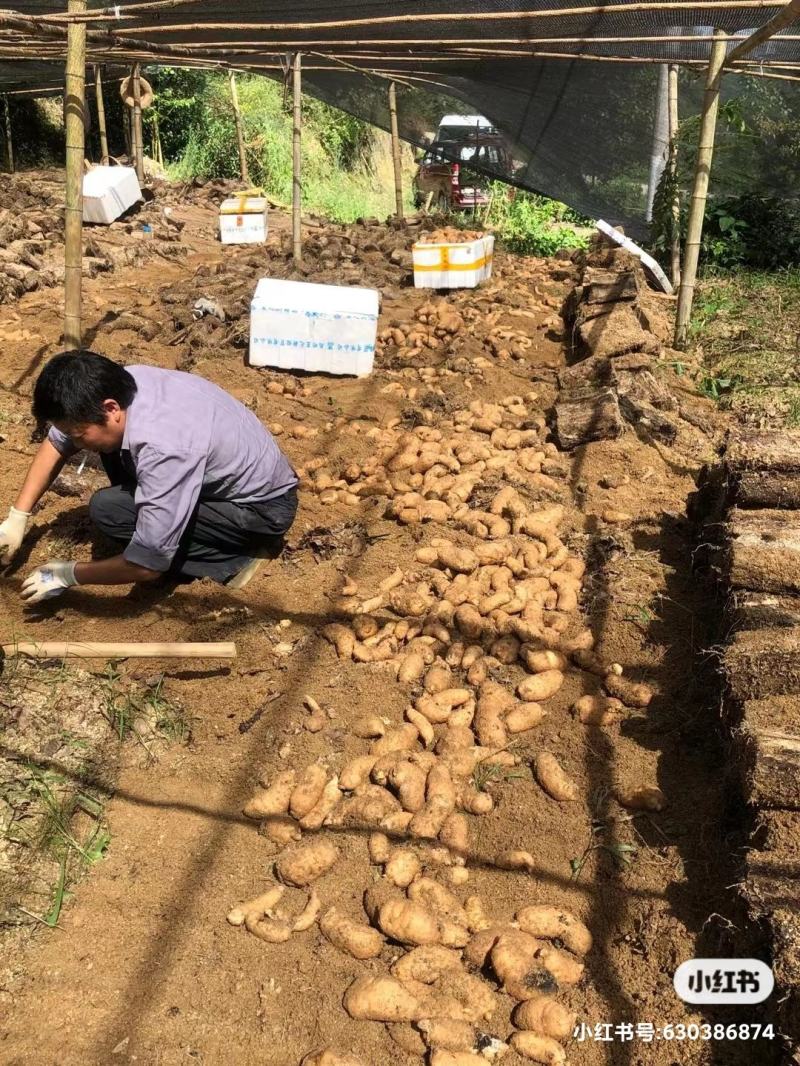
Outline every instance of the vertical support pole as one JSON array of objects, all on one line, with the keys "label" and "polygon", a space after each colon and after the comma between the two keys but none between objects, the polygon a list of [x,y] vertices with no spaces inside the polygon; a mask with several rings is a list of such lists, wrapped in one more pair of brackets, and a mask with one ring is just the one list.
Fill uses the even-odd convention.
[{"label": "vertical support pole", "polygon": [[[65,306],[64,345],[66,351],[81,348],[82,231],[83,185],[85,146],[85,53],[86,27],[84,22],[74,21],[68,24],[65,93],[66,157],[65,218]],[[88,0],[69,0],[68,9],[69,14],[84,14]]]},{"label": "vertical support pole", "polygon": [[247,186],[250,182],[249,173],[246,156],[246,149],[243,126],[234,71],[230,69],[229,74],[230,91],[235,123],[237,137],[241,179]]},{"label": "vertical support pole", "polygon": [[678,66],[672,63],[669,68],[669,83],[668,87],[669,105],[669,160],[670,184],[673,190],[671,253],[671,279],[674,289],[679,289],[681,275],[680,260],[680,192],[677,185],[677,168],[679,116],[678,109]]},{"label": "vertical support pole", "polygon": [[300,263],[302,258],[301,208],[302,198],[301,173],[301,135],[302,113],[301,56],[299,52],[294,55],[293,68],[293,189],[292,212],[293,256],[295,263]]},{"label": "vertical support pole", "polygon": [[109,162],[109,156],[102,79],[102,68],[98,63],[95,67],[95,91],[98,116],[98,123],[101,152],[101,161],[102,165],[107,166]]},{"label": "vertical support pole", "polygon": [[396,89],[395,83],[391,82],[389,86],[389,100],[391,135],[396,205],[396,218],[402,221],[404,216],[402,177],[401,149],[399,136]]},{"label": "vertical support pole", "polygon": [[674,342],[676,348],[685,348],[687,340],[689,323],[691,315],[711,166],[713,157],[722,71],[726,56],[726,40],[722,37],[716,37],[713,41],[706,79],[696,163],[688,218],[680,289],[679,289]]},{"label": "vertical support pole", "polygon": [[133,160],[132,118],[132,109],[123,103],[123,130],[126,155]]},{"label": "vertical support pole", "polygon": [[646,207],[646,221],[651,223],[656,192],[668,159],[669,143],[668,77],[668,68],[666,64],[659,65],[650,167]]},{"label": "vertical support pole", "polygon": [[9,173],[15,173],[15,166],[11,125],[10,112],[8,97],[4,95],[4,120],[7,164]]},{"label": "vertical support pole", "polygon": [[132,82],[134,102],[133,111],[133,136],[136,172],[141,185],[144,181],[143,148],[143,137],[141,103],[140,64],[136,63],[132,71]]}]

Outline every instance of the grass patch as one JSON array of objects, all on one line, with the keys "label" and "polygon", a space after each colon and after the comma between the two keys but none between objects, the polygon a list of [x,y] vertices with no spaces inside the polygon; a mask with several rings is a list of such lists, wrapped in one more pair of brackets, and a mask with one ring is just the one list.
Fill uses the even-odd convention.
[{"label": "grass patch", "polygon": [[69,661],[36,661],[14,656],[0,664],[0,873],[0,932],[34,922],[54,929],[76,881],[104,856],[111,842],[103,808],[112,791],[119,761],[150,765],[168,744],[190,741],[192,720],[181,705],[166,696],[164,675],[157,675],[144,683],[127,680],[116,663],[110,663],[103,674],[92,674]]},{"label": "grass patch", "polygon": [[800,367],[797,360],[797,348],[800,335],[800,268],[769,273],[743,270],[706,276],[699,283],[691,333],[693,352],[702,368],[696,379],[698,391],[735,413],[745,425],[800,427]]}]

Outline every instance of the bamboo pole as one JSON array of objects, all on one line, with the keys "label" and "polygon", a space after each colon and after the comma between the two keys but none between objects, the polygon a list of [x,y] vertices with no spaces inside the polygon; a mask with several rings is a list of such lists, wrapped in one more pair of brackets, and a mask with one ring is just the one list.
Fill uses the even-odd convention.
[{"label": "bamboo pole", "polygon": [[301,209],[302,203],[301,168],[302,161],[301,154],[301,136],[302,114],[301,55],[298,51],[294,57],[292,71],[293,69],[293,183],[292,216],[293,256],[295,263],[300,263],[302,259]]},{"label": "bamboo pole", "polygon": [[[452,22],[471,22],[526,21],[534,19],[590,16],[597,15],[605,16],[652,11],[700,11],[704,13],[718,9],[724,13],[734,10],[759,10],[785,7],[785,0],[725,0],[718,2],[711,0],[645,0],[645,2],[624,2],[613,5],[598,4],[559,8],[517,9],[509,10],[425,13],[416,11],[404,15],[396,11],[393,15],[306,22],[236,22],[237,30],[304,31],[314,32],[326,29],[350,29],[357,26],[368,26]],[[136,25],[136,33],[174,33],[198,29],[197,23],[174,23],[164,20],[151,25]],[[181,5],[167,0],[159,0],[159,3],[126,5],[124,9],[126,13],[161,9]],[[226,32],[230,27],[230,23],[204,22],[202,28],[204,32]],[[115,12],[113,8],[108,10],[109,16]]]},{"label": "bamboo pole", "polygon": [[6,156],[8,172],[13,174],[15,171],[15,166],[13,144],[11,123],[8,96],[4,96],[4,119],[6,150]]},{"label": "bamboo pole", "polygon": [[234,71],[230,69],[229,76],[230,91],[235,123],[237,137],[241,179],[245,184],[249,185],[250,180],[246,156],[246,149],[243,126]]},{"label": "bamboo pole", "polygon": [[678,67],[672,63],[669,68],[668,90],[669,104],[669,163],[670,185],[673,190],[671,248],[671,280],[676,292],[680,285],[681,270],[680,265],[680,193],[677,183],[677,167],[679,116],[678,107]]},{"label": "bamboo pole", "polygon": [[[64,345],[66,351],[80,349],[82,340],[81,320],[83,183],[85,148],[85,25],[76,22],[68,27],[65,93],[66,158],[65,211],[65,300]],[[85,12],[87,0],[69,0],[68,6],[71,13]]]},{"label": "bamboo pole", "polygon": [[401,150],[399,135],[396,90],[395,82],[391,82],[389,86],[389,101],[391,133],[396,205],[396,218],[403,221],[404,215]]},{"label": "bamboo pole", "polygon": [[202,658],[232,659],[236,657],[236,644],[227,642],[213,643],[151,643],[129,642],[105,643],[77,642],[22,642],[2,644],[3,657],[22,655],[40,659],[87,658],[115,659],[130,658],[175,658],[179,659]]},{"label": "bamboo pole", "polygon": [[678,297],[675,331],[675,348],[682,348],[686,346],[693,299],[713,153],[718,112],[721,76],[726,54],[726,42],[721,39],[713,43],[707,71],[705,93],[703,102],[697,156],[689,212],[680,287]]},{"label": "bamboo pole", "polygon": [[101,152],[101,164],[107,166],[109,162],[109,156],[103,90],[101,65],[95,64],[95,89]]},{"label": "bamboo pole", "polygon": [[131,81],[134,101],[132,117],[133,125],[133,137],[135,166],[138,179],[141,185],[144,181],[143,146],[143,135],[141,101],[140,64],[136,62],[132,69]]}]

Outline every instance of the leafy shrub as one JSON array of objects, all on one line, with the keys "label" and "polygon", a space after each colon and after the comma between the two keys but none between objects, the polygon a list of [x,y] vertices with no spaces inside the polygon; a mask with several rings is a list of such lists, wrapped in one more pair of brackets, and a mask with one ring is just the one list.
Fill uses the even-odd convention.
[{"label": "leafy shrub", "polygon": [[587,243],[587,236],[577,232],[573,225],[588,222],[564,204],[536,194],[517,191],[510,200],[508,186],[497,182],[491,184],[492,201],[484,221],[493,226],[499,239],[508,250],[522,255],[550,256],[561,250],[585,247]]}]

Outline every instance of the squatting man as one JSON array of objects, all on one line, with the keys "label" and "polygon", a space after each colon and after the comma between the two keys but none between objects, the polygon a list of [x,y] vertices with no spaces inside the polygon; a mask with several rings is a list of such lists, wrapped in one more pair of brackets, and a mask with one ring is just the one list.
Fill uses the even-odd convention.
[{"label": "squatting man", "polygon": [[0,525],[0,564],[9,564],[21,547],[34,507],[60,473],[66,461],[82,449],[98,453],[112,485],[93,494],[88,510],[93,524],[121,547],[119,555],[91,562],[52,560],[34,570],[23,582],[22,597],[31,605],[57,596],[74,585],[171,584],[206,577],[239,590],[252,578],[263,558],[276,558],[296,514],[298,480],[287,458],[255,415],[221,388],[195,375],[145,366],[123,367],[101,355],[85,350],[58,354],[46,366],[34,386],[33,413],[39,422],[51,424],[7,518]]}]

